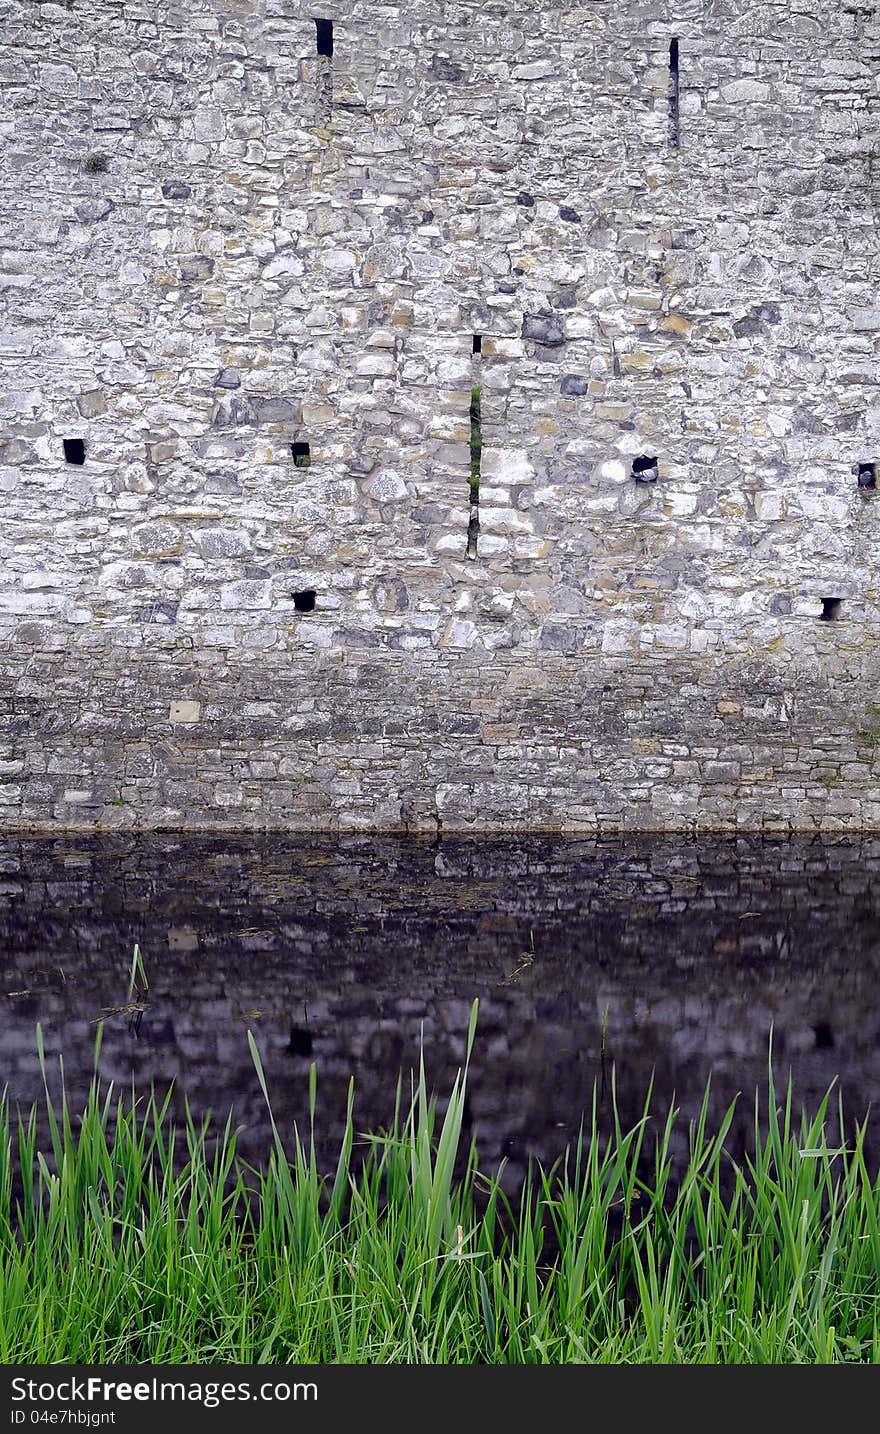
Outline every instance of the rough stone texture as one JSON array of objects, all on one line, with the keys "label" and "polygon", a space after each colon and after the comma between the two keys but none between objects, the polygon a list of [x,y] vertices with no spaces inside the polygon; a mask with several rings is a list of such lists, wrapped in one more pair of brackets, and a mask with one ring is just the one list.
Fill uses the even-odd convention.
[{"label": "rough stone texture", "polygon": [[[248,1158],[264,1159],[270,1130],[244,1034],[251,1027],[263,1052],[275,1113],[285,1135],[308,1128],[308,1066],[317,1064],[319,1131],[328,1168],[338,1148],[349,1076],[356,1078],[356,1130],[389,1125],[397,1074],[412,1069],[423,1029],[429,1079],[445,1094],[463,1057],[471,1000],[481,1001],[470,1087],[471,1124],[484,1169],[506,1157],[511,1178],[521,1176],[528,1154],[552,1163],[575,1134],[601,1075],[602,1025],[606,1011],[606,1084],[599,1114],[608,1121],[610,1065],[614,1063],[621,1120],[629,1127],[639,1121],[652,1072],[660,1111],[674,1098],[682,1113],[673,1154],[686,1158],[688,1121],[695,1119],[711,1071],[715,1115],[742,1092],[728,1147],[737,1155],[753,1141],[755,1089],[765,1093],[771,1024],[778,1080],[793,1076],[795,1103],[814,1107],[836,1080],[851,1122],[871,1111],[867,1158],[875,1162],[880,1134],[880,947],[880,837],[647,837],[406,840],[370,834],[304,838],[118,835],[51,841],[0,841],[0,1046],[10,1098],[27,1106],[43,1097],[33,1026],[41,1024],[52,1070],[61,1052],[71,1107],[80,1109],[91,1076],[97,1019],[105,1017],[100,1070],[122,1092],[176,1083],[176,1114],[188,1096],[194,1110],[223,1118],[232,1103]],[[150,1003],[137,1025],[125,1011],[133,942],[142,946]]]},{"label": "rough stone texture", "polygon": [[[85,0],[64,4],[4,0],[2,191],[10,218],[0,264],[6,312],[0,416],[0,823],[10,826],[537,828],[841,828],[880,826],[879,495],[857,485],[858,464],[880,459],[876,201],[878,15],[869,0],[534,3],[321,4],[335,23],[333,60],[318,57],[312,6],[292,0]],[[471,387],[482,384],[483,451],[477,558],[468,560]],[[671,145],[669,37],[680,37],[680,147]],[[657,454],[658,482],[635,482],[632,459]],[[85,465],[64,464],[62,438],[85,439]],[[169,722],[172,703],[200,703],[197,722]],[[836,621],[819,620],[825,597],[844,599]],[[292,593],[315,590],[314,612],[297,612]],[[310,443],[310,466],[293,463],[292,442]]]}]

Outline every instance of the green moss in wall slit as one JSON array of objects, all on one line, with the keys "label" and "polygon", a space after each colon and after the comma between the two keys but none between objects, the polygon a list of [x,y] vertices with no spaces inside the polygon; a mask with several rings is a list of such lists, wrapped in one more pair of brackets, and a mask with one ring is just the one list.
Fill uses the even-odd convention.
[{"label": "green moss in wall slit", "polygon": [[472,503],[479,503],[479,496],[482,442],[481,403],[481,386],[477,385],[471,389],[470,418],[470,498]]}]

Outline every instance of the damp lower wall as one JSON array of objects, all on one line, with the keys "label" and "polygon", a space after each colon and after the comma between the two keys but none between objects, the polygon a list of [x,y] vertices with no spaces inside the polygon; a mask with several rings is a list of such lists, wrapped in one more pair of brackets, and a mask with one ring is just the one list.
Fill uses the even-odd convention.
[{"label": "damp lower wall", "polygon": [[529,3],[302,4],[297,0],[0,0],[3,40],[0,458],[0,827],[562,830],[851,829],[880,827],[880,440],[877,194],[880,21],[870,0]]}]

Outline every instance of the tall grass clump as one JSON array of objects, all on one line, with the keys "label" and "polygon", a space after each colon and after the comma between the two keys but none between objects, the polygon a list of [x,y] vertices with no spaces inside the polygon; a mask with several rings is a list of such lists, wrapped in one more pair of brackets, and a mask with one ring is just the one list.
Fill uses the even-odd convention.
[{"label": "tall grass clump", "polygon": [[168,1099],[123,1097],[94,1077],[85,1107],[74,1119],[64,1094],[52,1099],[41,1037],[48,1135],[41,1149],[36,1111],[15,1116],[6,1098],[0,1107],[0,1359],[5,1363],[790,1363],[879,1361],[880,1181],[866,1164],[864,1123],[845,1144],[829,1140],[826,1127],[843,1128],[843,1111],[826,1097],[812,1114],[795,1114],[791,1084],[780,1094],[770,1072],[766,1103],[756,1100],[752,1153],[736,1162],[726,1146],[736,1103],[712,1124],[708,1088],[698,1118],[687,1127],[688,1159],[674,1168],[672,1154],[681,1119],[674,1106],[655,1115],[649,1090],[641,1118],[629,1129],[621,1124],[611,1072],[609,1124],[595,1092],[579,1138],[551,1169],[532,1167],[515,1199],[478,1168],[476,1151],[462,1144],[462,1116],[476,1019],[473,1012],[464,1066],[443,1109],[430,1094],[424,1066],[398,1089],[390,1127],[365,1138],[355,1136],[352,1089],[336,1169],[321,1172],[315,1154],[316,1068],[310,1073],[308,1130],[281,1131],[271,1111],[271,1092],[255,1040],[249,1035],[256,1075],[270,1111],[270,1144],[259,1169],[239,1157],[233,1125],[171,1120]]}]

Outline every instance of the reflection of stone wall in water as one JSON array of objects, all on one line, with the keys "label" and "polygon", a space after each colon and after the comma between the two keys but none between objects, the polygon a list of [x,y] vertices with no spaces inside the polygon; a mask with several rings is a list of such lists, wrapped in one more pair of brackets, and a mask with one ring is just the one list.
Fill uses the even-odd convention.
[{"label": "reflection of stone wall in water", "polygon": [[33,1025],[42,1022],[49,1051],[63,1051],[70,1081],[82,1091],[99,1013],[125,1002],[132,945],[142,943],[152,1002],[135,1040],[123,1015],[107,1020],[101,1070],[124,1086],[176,1079],[198,1110],[235,1108],[254,1154],[265,1139],[264,1113],[245,1040],[249,1024],[260,1042],[281,1121],[305,1118],[308,1057],[316,1061],[327,1146],[338,1132],[349,1074],[355,1075],[360,1128],[388,1121],[396,1073],[413,1062],[423,1023],[430,1078],[446,1090],[463,1053],[470,1001],[481,1002],[470,1108],[482,1158],[491,1167],[506,1153],[517,1163],[528,1152],[554,1157],[575,1130],[598,1073],[602,1012],[608,1007],[608,1053],[615,1063],[624,1116],[635,1122],[653,1067],[661,1105],[675,1092],[686,1117],[694,1115],[710,1070],[719,1102],[746,1091],[735,1138],[748,1140],[751,1091],[765,1083],[770,1023],[782,1076],[792,1064],[798,1098],[814,1103],[837,1075],[854,1114],[880,1098],[878,895],[879,840],[777,843],[741,838],[711,843],[649,838],[512,843],[408,842],[354,836],[341,843],[247,844],[226,839],[121,839],[50,844],[5,842],[0,851],[4,1077],[15,1096],[28,1102],[40,1094]]},{"label": "reflection of stone wall in water", "polygon": [[[0,404],[0,722],[0,810],[7,825],[678,828],[696,826],[849,827],[880,822],[877,689],[880,414],[876,398],[878,331],[873,100],[880,26],[870,0],[769,0],[723,5],[529,2],[507,16],[478,0],[374,6],[323,0],[333,47],[301,0],[77,0],[75,6],[14,0],[5,8],[3,87],[14,122],[0,159],[14,229],[0,257],[10,320]],[[482,459],[478,509],[470,511],[471,393],[481,388]]]}]

